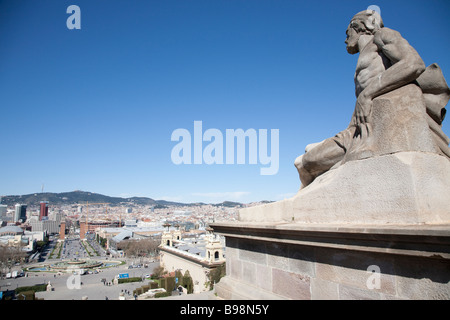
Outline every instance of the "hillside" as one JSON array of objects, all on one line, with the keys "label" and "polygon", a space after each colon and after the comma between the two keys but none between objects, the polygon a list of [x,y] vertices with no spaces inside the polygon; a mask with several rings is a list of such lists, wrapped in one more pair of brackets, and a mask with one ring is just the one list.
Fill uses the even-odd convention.
[{"label": "hillside", "polygon": [[9,206],[18,203],[30,205],[39,205],[39,201],[49,201],[50,204],[62,205],[63,204],[74,204],[90,202],[91,203],[108,203],[111,205],[116,205],[128,203],[132,204],[149,205],[156,205],[158,204],[154,199],[142,197],[123,198],[119,197],[112,197],[91,192],[79,191],[72,191],[74,192],[52,193],[37,193],[25,195],[16,195],[4,196],[1,203]]},{"label": "hillside", "polygon": [[[143,197],[132,197],[128,198],[112,197],[96,193],[76,190],[77,191],[58,193],[38,193],[23,195],[13,195],[3,196],[1,203],[9,206],[13,206],[17,203],[26,204],[29,206],[38,206],[41,201],[47,201],[52,205],[86,204],[86,202],[93,203],[107,203],[110,205],[155,205],[156,207],[163,206],[191,206],[202,205],[205,203],[181,203],[162,200],[155,200],[151,198]],[[226,201],[215,206],[225,206],[229,207],[242,206],[241,203]]]}]

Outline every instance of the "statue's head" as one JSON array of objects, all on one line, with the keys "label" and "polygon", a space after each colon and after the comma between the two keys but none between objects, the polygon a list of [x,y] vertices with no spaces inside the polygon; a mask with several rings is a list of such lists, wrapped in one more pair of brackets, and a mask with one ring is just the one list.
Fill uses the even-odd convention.
[{"label": "statue's head", "polygon": [[370,9],[359,12],[352,19],[346,31],[347,37],[346,41],[348,53],[353,54],[358,53],[358,41],[360,36],[365,34],[368,35],[373,35],[377,31],[384,26],[380,14],[374,10],[368,10]]}]

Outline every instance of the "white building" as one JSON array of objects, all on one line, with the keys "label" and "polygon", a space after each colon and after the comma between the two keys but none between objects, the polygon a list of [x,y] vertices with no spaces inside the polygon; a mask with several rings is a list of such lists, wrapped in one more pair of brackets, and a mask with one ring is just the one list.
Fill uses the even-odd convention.
[{"label": "white building", "polygon": [[25,231],[17,226],[12,225],[0,228],[0,245],[8,246],[21,247],[22,251],[29,253],[33,251],[36,241],[43,241],[46,233],[41,231],[42,232],[35,232]]},{"label": "white building", "polygon": [[60,222],[59,222],[55,220],[44,220],[40,221],[35,219],[31,219],[27,222],[31,227],[32,232],[33,231],[45,231],[49,234],[52,234],[59,233],[60,229]]},{"label": "white building", "polygon": [[181,239],[181,232],[175,230],[171,232],[168,230],[164,232],[161,239],[160,252],[160,264],[166,271],[171,272],[178,270],[184,273],[188,270],[194,282],[194,293],[198,293],[204,291],[209,291],[209,275],[212,270],[225,264],[224,248],[225,249],[224,243],[220,237],[212,233],[212,229],[208,229],[208,233],[205,237],[198,239],[194,238],[190,239]]}]

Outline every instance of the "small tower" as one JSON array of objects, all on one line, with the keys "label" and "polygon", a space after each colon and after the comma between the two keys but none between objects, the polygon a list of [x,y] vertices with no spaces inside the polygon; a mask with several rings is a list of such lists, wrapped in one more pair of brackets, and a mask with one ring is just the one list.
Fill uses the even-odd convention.
[{"label": "small tower", "polygon": [[169,230],[170,224],[168,223],[166,223],[162,226],[168,229],[164,231],[161,238],[161,246],[172,246],[173,242],[171,241],[173,240],[171,232]]},{"label": "small tower", "polygon": [[205,247],[206,251],[206,254],[205,259],[210,263],[219,263],[225,261],[224,257],[223,256],[223,247],[220,241],[220,238],[213,233],[213,229],[209,227],[207,228],[206,229],[207,233],[206,237],[207,243]]},{"label": "small tower", "polygon": [[172,237],[173,241],[180,241],[181,239],[181,234],[180,225],[176,224],[175,226],[176,230],[174,231],[173,232]]}]

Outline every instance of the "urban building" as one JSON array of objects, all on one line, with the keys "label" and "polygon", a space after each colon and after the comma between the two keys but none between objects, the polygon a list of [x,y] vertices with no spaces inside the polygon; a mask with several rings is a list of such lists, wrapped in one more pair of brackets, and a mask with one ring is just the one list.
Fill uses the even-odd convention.
[{"label": "urban building", "polygon": [[[28,219],[27,223],[31,228],[32,231],[44,231],[50,234],[58,234],[60,231],[60,225],[64,214],[60,212],[48,214],[48,202],[44,202],[44,205],[41,201],[40,210],[41,208],[39,217],[34,216]],[[46,217],[43,220],[42,217]],[[41,214],[44,213],[44,215]]]},{"label": "urban building", "polygon": [[43,217],[48,217],[48,201],[41,201],[40,204],[40,211],[39,220],[41,221],[46,219]]},{"label": "urban building", "polygon": [[188,270],[194,282],[194,293],[198,293],[204,291],[208,291],[211,271],[225,264],[224,245],[224,239],[214,234],[210,228],[207,228],[207,234],[200,238],[181,239],[179,229],[171,231],[168,228],[163,234],[161,238],[160,253],[160,264],[166,271],[171,272],[178,270],[184,273]]},{"label": "urban building", "polygon": [[79,234],[80,236],[80,240],[82,240],[86,239],[86,234],[88,230],[88,223],[87,225],[86,221],[80,221],[80,230]]},{"label": "urban building", "polygon": [[0,204],[0,224],[1,226],[1,221],[6,221],[7,219],[7,205],[1,204]]},{"label": "urban building", "polygon": [[162,233],[161,228],[147,227],[123,226],[125,227],[121,227],[101,228],[96,230],[96,234],[100,237],[106,240],[106,249],[111,250],[117,250],[117,244],[121,241],[129,239],[137,240],[142,239],[157,238],[158,240]]},{"label": "urban building", "polygon": [[16,203],[15,208],[14,222],[20,222],[18,221],[25,222],[27,218],[27,205],[25,204],[17,204]]},{"label": "urban building", "polygon": [[28,221],[28,225],[30,225],[32,231],[44,231],[48,233],[49,234],[54,234],[59,233],[60,227],[60,222],[59,222],[55,220],[44,220],[40,221],[36,219],[31,219]]},{"label": "urban building", "polygon": [[66,225],[65,221],[64,221],[60,223],[60,229],[59,236],[59,240],[63,241],[64,239],[65,241],[65,237]]},{"label": "urban building", "polygon": [[8,226],[0,228],[0,245],[14,247],[20,247],[21,250],[27,253],[30,253],[34,250],[36,241],[43,241],[46,234],[45,232],[32,232],[24,230],[18,226],[12,225],[8,225]]}]

